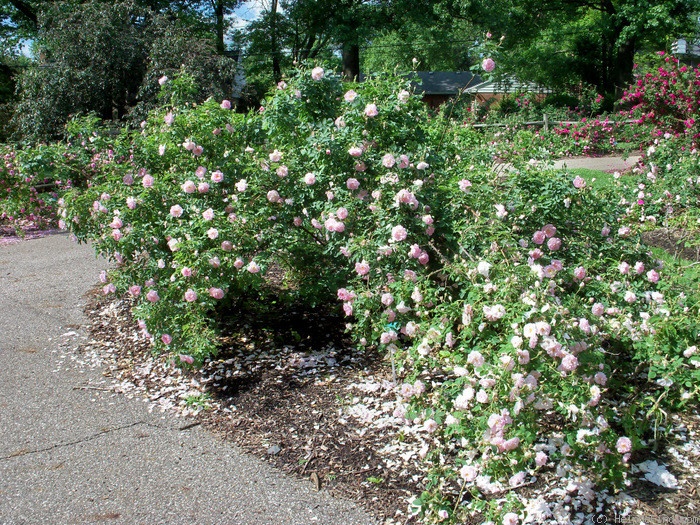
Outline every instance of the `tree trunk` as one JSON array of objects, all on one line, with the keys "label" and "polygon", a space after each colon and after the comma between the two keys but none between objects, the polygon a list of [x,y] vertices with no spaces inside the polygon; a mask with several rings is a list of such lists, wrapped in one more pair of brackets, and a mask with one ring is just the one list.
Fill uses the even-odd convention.
[{"label": "tree trunk", "polygon": [[277,31],[277,16],[278,0],[272,0],[271,4],[270,13],[271,18],[270,21],[270,32],[272,55],[272,62],[273,76],[275,83],[279,82],[281,80],[282,76],[280,60],[280,54]]},{"label": "tree trunk", "polygon": [[615,62],[614,77],[615,86],[614,86],[616,97],[621,98],[624,90],[628,88],[633,78],[634,61],[635,51],[635,42],[632,40],[620,45],[617,52],[617,56]]},{"label": "tree trunk", "polygon": [[216,0],[214,7],[215,14],[216,34],[216,49],[218,54],[223,55],[225,50],[224,33],[225,22],[224,13],[224,0]]},{"label": "tree trunk", "polygon": [[342,49],[342,57],[343,77],[348,81],[359,81],[360,69],[359,45],[356,43],[344,43]]}]

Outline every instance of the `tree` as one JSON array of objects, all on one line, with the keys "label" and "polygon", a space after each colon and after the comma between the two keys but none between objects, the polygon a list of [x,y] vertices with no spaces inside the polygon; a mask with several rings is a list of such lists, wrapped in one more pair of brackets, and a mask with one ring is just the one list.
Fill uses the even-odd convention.
[{"label": "tree", "polygon": [[168,17],[157,14],[128,0],[109,4],[96,0],[83,3],[60,2],[41,12],[39,19],[40,29],[36,46],[39,55],[36,65],[25,70],[20,79],[21,96],[15,116],[20,135],[43,140],[61,135],[66,120],[73,114],[93,112],[103,120],[141,118],[147,110],[155,104],[159,77],[174,74],[182,68],[196,79],[201,99],[211,95],[221,96],[231,92],[235,69],[228,59],[217,55],[211,41],[204,40]]},{"label": "tree", "polygon": [[665,47],[668,40],[687,30],[694,22],[691,15],[699,10],[698,0],[512,0],[497,2],[482,0],[449,0],[439,4],[441,14],[447,18],[462,18],[498,35],[505,35],[503,46],[505,66],[524,80],[539,80],[551,85],[560,84],[562,80],[570,82],[589,82],[605,93],[619,92],[631,81],[635,52],[651,47]]}]

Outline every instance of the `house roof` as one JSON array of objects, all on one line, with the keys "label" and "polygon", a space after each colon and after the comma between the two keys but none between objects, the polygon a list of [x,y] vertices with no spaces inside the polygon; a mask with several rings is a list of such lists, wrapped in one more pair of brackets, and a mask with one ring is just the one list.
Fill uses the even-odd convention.
[{"label": "house roof", "polygon": [[472,94],[519,93],[526,92],[548,93],[552,91],[542,86],[533,83],[521,82],[513,78],[507,78],[499,82],[493,81],[484,81],[473,85],[467,88],[465,92]]},{"label": "house roof", "polygon": [[456,72],[432,71],[419,71],[411,74],[412,77],[418,77],[420,83],[416,82],[416,90],[426,95],[455,95],[461,90],[483,82],[479,76],[468,71]]}]

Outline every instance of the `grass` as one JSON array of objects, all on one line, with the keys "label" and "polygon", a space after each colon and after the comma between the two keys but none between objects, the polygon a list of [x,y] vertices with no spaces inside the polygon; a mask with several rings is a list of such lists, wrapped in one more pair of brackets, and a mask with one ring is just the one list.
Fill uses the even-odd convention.
[{"label": "grass", "polygon": [[587,185],[595,189],[612,188],[615,180],[613,174],[602,171],[585,168],[573,168],[566,171],[572,175],[572,177],[579,176],[586,181]]}]

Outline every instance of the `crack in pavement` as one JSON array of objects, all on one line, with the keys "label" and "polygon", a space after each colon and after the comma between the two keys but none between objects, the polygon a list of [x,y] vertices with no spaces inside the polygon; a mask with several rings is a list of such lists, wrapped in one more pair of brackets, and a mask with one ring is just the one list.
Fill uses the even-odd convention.
[{"label": "crack in pavement", "polygon": [[33,450],[21,450],[6,456],[0,456],[0,460],[7,460],[32,454],[40,453],[56,449],[75,445],[88,442],[96,439],[102,436],[113,432],[135,427],[139,425],[144,425],[160,429],[164,428],[155,424],[144,421],[139,421],[118,427],[104,429],[97,433],[71,442],[55,444],[44,448]]}]

